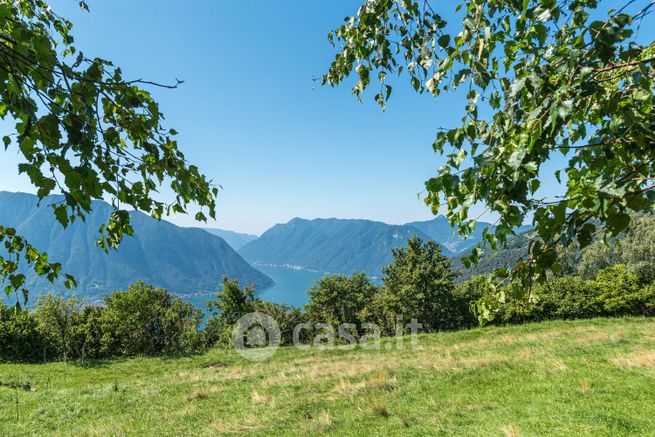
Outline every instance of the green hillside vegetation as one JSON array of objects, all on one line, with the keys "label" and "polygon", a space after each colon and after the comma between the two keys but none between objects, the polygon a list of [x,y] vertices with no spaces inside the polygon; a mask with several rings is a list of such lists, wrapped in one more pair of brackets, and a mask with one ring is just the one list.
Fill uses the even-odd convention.
[{"label": "green hillside vegetation", "polygon": [[[414,227],[427,235],[434,241],[438,243],[449,251],[444,253],[460,254],[483,242],[484,238],[483,230],[488,229],[490,232],[494,227],[491,223],[487,223],[482,221],[477,221],[470,234],[465,236],[459,235],[456,229],[452,227],[447,218],[442,215],[438,215],[432,220],[407,223],[406,226]],[[521,234],[530,228],[530,226],[520,226],[514,229],[515,233]]]},{"label": "green hillside vegetation", "polygon": [[655,425],[655,344],[653,319],[631,318],[566,322],[560,321],[500,328],[494,327],[419,336],[421,350],[386,350],[386,345],[395,346],[395,339],[384,340],[381,350],[324,351],[282,348],[267,362],[255,363],[244,360],[230,350],[214,349],[202,354],[159,358],[140,358],[84,365],[57,363],[33,365],[0,364],[0,435],[155,435],[159,436],[236,434],[259,435],[452,435],[491,436],[546,435],[559,436],[582,435],[651,435]]},{"label": "green hillside vegetation", "polygon": [[484,251],[477,264],[473,264],[467,269],[462,261],[462,257],[468,255],[468,252],[453,259],[453,265],[454,269],[457,273],[457,282],[463,282],[477,276],[492,273],[499,268],[510,268],[518,261],[525,258],[528,253],[528,249],[529,239],[525,232],[509,239],[506,246],[502,248],[497,252],[487,249]]},{"label": "green hillside vegetation", "polygon": [[[65,198],[61,196],[49,196],[39,201],[38,197],[32,194],[0,192],[0,225],[14,228],[23,236],[48,253],[49,260],[61,263],[63,272],[74,275],[79,287],[73,292],[95,302],[101,302],[103,294],[124,289],[136,281],[141,280],[176,293],[217,292],[220,285],[220,278],[225,275],[262,288],[272,285],[271,279],[251,266],[220,237],[211,235],[200,229],[181,228],[165,221],[159,221],[139,212],[132,211],[130,215],[134,236],[125,238],[119,250],[106,253],[96,246],[98,231],[112,213],[112,207],[105,202],[95,201],[85,221],[77,220],[64,230],[54,216],[49,205],[59,203]],[[45,278],[27,267],[24,258],[20,265],[21,271],[25,276],[25,286],[33,292],[29,303],[34,303],[37,296],[53,290],[59,291],[66,290],[61,279],[53,285]]]},{"label": "green hillside vegetation", "polygon": [[[243,316],[253,312],[261,312],[272,316],[280,326],[282,344],[291,344],[294,327],[300,323],[308,323],[304,336],[314,338],[347,323],[354,324],[346,329],[355,341],[367,333],[366,323],[375,323],[384,337],[397,335],[397,314],[407,322],[415,318],[422,326],[421,332],[453,331],[472,328],[483,321],[497,325],[515,324],[560,319],[579,319],[599,317],[648,316],[655,314],[655,254],[652,243],[655,239],[655,222],[650,218],[640,221],[608,255],[601,250],[582,252],[575,270],[572,263],[567,269],[581,272],[575,276],[554,277],[549,282],[534,289],[531,303],[515,298],[509,289],[494,288],[487,276],[477,276],[461,284],[455,284],[451,260],[442,254],[440,246],[432,241],[425,242],[415,237],[409,240],[406,247],[392,249],[393,262],[383,269],[382,285],[376,285],[364,274],[327,276],[316,283],[308,292],[311,301],[301,309],[260,300],[252,286],[240,286],[238,282],[224,278],[221,290],[208,304],[210,315],[203,327],[203,313],[164,290],[142,283],[135,284],[126,291],[113,293],[105,298],[105,306],[87,306],[72,298],[45,296],[33,311],[0,306],[0,359],[9,361],[92,360],[131,356],[199,352],[215,346],[231,347],[233,326]],[[500,303],[496,297],[498,292],[504,297]]]},{"label": "green hillside vegetation", "polygon": [[[624,264],[647,281],[652,281],[655,277],[655,218],[651,216],[634,217],[629,229],[615,238],[610,240],[608,245],[601,240],[597,240],[580,251],[576,246],[562,252],[558,259],[561,269],[557,276],[580,276],[586,279],[592,279],[600,269],[619,264]],[[457,282],[462,282],[478,275],[493,273],[497,268],[510,268],[519,260],[527,256],[529,243],[534,236],[532,232],[528,231],[519,234],[508,240],[508,244],[497,252],[488,249],[481,257],[478,264],[467,268],[463,265],[461,256],[453,259],[453,268],[457,273]]]},{"label": "green hillside vegetation", "polygon": [[282,265],[299,266],[306,269],[335,274],[350,274],[361,272],[378,277],[382,268],[392,262],[392,249],[404,246],[407,240],[415,235],[425,241],[431,238],[414,227],[403,225],[390,225],[385,223],[365,220],[324,219],[308,220],[297,218],[285,224],[276,225],[264,233],[260,238],[245,245],[239,251],[240,255],[253,264]]}]

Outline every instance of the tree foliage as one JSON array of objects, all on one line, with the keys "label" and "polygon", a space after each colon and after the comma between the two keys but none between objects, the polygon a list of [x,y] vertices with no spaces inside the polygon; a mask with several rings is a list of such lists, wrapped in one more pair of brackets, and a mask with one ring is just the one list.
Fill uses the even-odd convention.
[{"label": "tree foliage", "polygon": [[[558,271],[557,248],[577,244],[583,248],[592,242],[594,235],[614,236],[626,229],[631,220],[630,211],[652,212],[655,201],[655,122],[652,114],[655,49],[653,42],[638,39],[639,28],[653,25],[651,16],[655,3],[648,0],[622,0],[616,10],[608,10],[611,2],[596,0],[464,0],[457,5],[456,24],[447,24],[443,16],[453,3],[441,2],[439,11],[428,1],[398,0],[369,0],[328,37],[339,51],[322,81],[335,87],[354,74],[358,80],[352,91],[358,99],[376,80],[381,87],[374,99],[384,108],[391,94],[390,75],[405,75],[417,92],[439,95],[460,90],[467,95],[460,126],[439,129],[433,149],[447,158],[436,176],[426,182],[426,203],[436,212],[442,209],[463,235],[471,232],[475,223],[468,211],[475,205],[483,205],[487,212],[500,216],[496,227],[485,230],[484,243],[495,249],[506,242],[513,229],[531,217],[539,238],[531,241],[528,255],[509,270],[498,271],[500,279],[511,278],[511,292],[517,297],[530,297],[533,283],[546,281],[549,271]],[[544,198],[539,191],[545,163],[561,155],[567,163],[555,173],[565,187],[562,197]],[[481,249],[473,251],[466,262],[477,262]]]},{"label": "tree foliage", "polygon": [[382,299],[389,326],[394,324],[396,315],[402,315],[406,322],[415,317],[422,325],[425,331],[453,330],[457,325],[458,304],[454,295],[455,285],[453,281],[454,276],[451,270],[451,261],[441,253],[441,247],[433,241],[423,242],[420,238],[415,237],[407,241],[407,246],[393,250],[394,262],[383,269],[384,276],[383,281]]},{"label": "tree foliage", "polygon": [[103,330],[102,346],[105,353],[111,356],[154,355],[164,353],[176,353],[196,350],[199,345],[198,329],[202,322],[202,312],[191,304],[171,295],[168,291],[138,281],[125,291],[115,292],[105,298],[105,309],[100,320]]},{"label": "tree foliage", "polygon": [[[113,211],[108,221],[99,231],[98,245],[106,250],[118,247],[124,235],[132,235],[128,208],[140,210],[158,219],[169,213],[185,213],[190,203],[201,207],[195,218],[201,220],[215,216],[215,198],[219,191],[196,167],[187,162],[175,139],[176,131],[163,127],[164,116],[150,93],[143,86],[165,86],[146,81],[125,79],[120,69],[107,60],[88,57],[74,47],[71,23],[58,15],[42,0],[19,0],[0,2],[0,117],[16,124],[13,132],[3,136],[4,149],[17,151],[22,161],[17,170],[28,176],[41,199],[53,192],[61,192],[65,199],[51,206],[58,221],[65,227],[76,219],[84,219],[89,212],[94,199],[112,199]],[[37,273],[53,278],[59,274],[60,266],[51,262],[11,229],[0,228],[0,239],[4,244],[7,254],[0,256],[0,272],[9,293],[22,288],[25,279],[18,268],[22,256]],[[155,194],[166,183],[174,194],[174,201],[167,203]],[[86,3],[82,1],[79,6],[88,10]],[[67,286],[75,285],[69,276]]]},{"label": "tree foliage", "polygon": [[309,303],[304,307],[305,315],[309,323],[314,326],[318,323],[326,323],[336,329],[340,324],[355,324],[358,330],[367,322],[370,315],[370,305],[378,291],[376,287],[372,284],[365,273],[356,273],[350,276],[340,275],[326,276],[315,283],[313,287],[308,291]]}]

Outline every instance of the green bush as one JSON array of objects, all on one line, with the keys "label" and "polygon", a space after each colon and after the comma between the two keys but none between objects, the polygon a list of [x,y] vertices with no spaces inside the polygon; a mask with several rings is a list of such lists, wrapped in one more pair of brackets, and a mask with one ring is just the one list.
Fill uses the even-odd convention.
[{"label": "green bush", "polygon": [[19,309],[15,307],[8,307],[0,301],[0,361],[25,362],[33,362],[52,358],[54,353],[50,345],[50,339],[46,338],[39,329],[39,326],[33,314],[24,309]]},{"label": "green bush", "polygon": [[598,295],[597,299],[602,308],[604,315],[612,316],[635,315],[646,315],[652,311],[653,299],[653,286],[642,286],[640,278],[636,273],[630,270],[624,265],[618,265],[599,271],[592,284],[598,289]]},{"label": "green bush", "polygon": [[83,357],[84,345],[86,336],[84,331],[81,327],[80,315],[81,317],[83,303],[78,301],[75,297],[67,299],[61,296],[54,297],[50,294],[38,298],[34,315],[40,331],[46,338],[50,339],[50,343],[56,357],[66,359]]},{"label": "green bush", "polygon": [[74,337],[82,339],[81,345],[78,349],[81,354],[75,358],[101,359],[111,356],[103,345],[104,332],[103,325],[103,318],[105,311],[105,307],[90,305],[83,308],[79,317],[79,323],[77,327],[79,333]]},{"label": "green bush", "polygon": [[299,309],[258,299],[254,295],[254,290],[251,286],[241,287],[237,281],[224,278],[222,290],[217,295],[215,299],[208,302],[208,310],[214,312],[207,322],[204,332],[205,343],[209,346],[229,346],[232,342],[232,335],[234,327],[240,318],[247,314],[255,312],[263,313],[273,318],[279,326],[281,336],[280,340],[282,345],[292,344],[293,330],[296,325],[304,322],[304,315]]},{"label": "green bush", "polygon": [[472,310],[472,306],[479,301],[484,298],[492,295],[489,275],[477,275],[460,284],[458,284],[454,292],[454,297],[455,301],[454,305],[455,311],[459,318],[457,325],[462,328],[467,329],[480,325]]},{"label": "green bush", "polygon": [[[293,344],[293,330],[299,323],[304,323],[306,319],[304,314],[297,308],[266,301],[257,300],[254,304],[254,310],[269,315],[277,322],[280,330],[281,336],[280,340],[282,345],[289,345]],[[307,332],[301,331],[300,339],[303,341],[307,340]]]},{"label": "green bush", "polygon": [[106,355],[113,356],[155,355],[165,353],[191,352],[201,346],[202,338],[198,329],[202,321],[202,312],[191,304],[174,297],[165,290],[139,282],[129,287],[127,291],[115,292],[105,298],[105,310],[101,317],[101,322],[103,331],[102,349]]},{"label": "green bush", "polygon": [[641,309],[644,316],[655,316],[655,283],[651,283],[642,289],[639,297],[641,304]]},{"label": "green bush", "polygon": [[[506,302],[498,305],[493,324],[505,325],[556,319],[577,319],[597,317],[609,317],[637,315],[649,316],[655,314],[655,284],[643,286],[640,276],[624,265],[617,265],[599,270],[593,280],[585,280],[579,277],[564,277],[552,279],[546,284],[535,289],[536,301],[530,304],[514,299],[508,292]],[[483,299],[490,299],[494,296],[486,276],[475,277],[459,286],[457,293],[460,298],[468,302],[474,302]]]},{"label": "green bush", "polygon": [[565,277],[561,278],[554,278],[547,284],[537,290],[539,301],[538,305],[541,309],[541,315],[543,319],[576,319],[596,317],[603,314],[602,306],[598,299],[598,288],[590,281],[586,281],[579,277]]}]

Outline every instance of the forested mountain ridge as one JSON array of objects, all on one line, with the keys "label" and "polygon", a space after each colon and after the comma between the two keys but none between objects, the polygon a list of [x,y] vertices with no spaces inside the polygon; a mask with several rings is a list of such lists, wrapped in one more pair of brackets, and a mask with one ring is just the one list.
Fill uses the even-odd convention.
[{"label": "forested mountain ridge", "polygon": [[[424,240],[430,240],[429,236],[414,227],[403,225],[393,225],[369,220],[328,218],[309,220],[296,218],[287,223],[276,225],[264,233],[260,238],[245,245],[239,252],[245,259],[256,265],[260,264],[296,267],[328,273],[350,274],[356,272],[364,272],[373,276],[379,276],[381,268],[392,261],[392,249],[406,245],[408,239],[415,235]],[[446,254],[451,253],[445,248]]]},{"label": "forested mountain ridge", "polygon": [[[95,246],[100,226],[105,222],[112,209],[106,202],[96,201],[85,222],[78,220],[65,229],[57,222],[49,205],[61,201],[62,196],[48,196],[38,204],[38,197],[29,194],[0,192],[0,225],[14,228],[36,247],[49,254],[50,261],[62,263],[62,271],[74,275],[78,282],[78,289],[74,292],[81,296],[95,296],[116,290],[124,289],[130,284],[139,280],[179,293],[213,292],[219,289],[223,275],[240,280],[242,284],[252,284],[259,288],[272,285],[273,281],[250,265],[220,237],[212,235],[201,229],[182,228],[165,221],[158,221],[140,212],[131,212],[131,218],[135,236],[125,238],[118,251],[104,252]],[[26,269],[26,287],[36,294],[64,288],[61,283],[52,284]]]}]

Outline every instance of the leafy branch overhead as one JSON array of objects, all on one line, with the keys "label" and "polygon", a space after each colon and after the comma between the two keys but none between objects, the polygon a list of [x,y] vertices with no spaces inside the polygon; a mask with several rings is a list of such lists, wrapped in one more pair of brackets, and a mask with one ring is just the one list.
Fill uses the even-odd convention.
[{"label": "leafy branch overhead", "polygon": [[[65,227],[77,219],[84,219],[91,209],[93,200],[111,198],[114,211],[100,230],[98,244],[105,250],[118,247],[124,235],[132,235],[128,209],[140,210],[158,219],[169,213],[186,213],[190,203],[201,207],[195,218],[202,221],[215,216],[215,199],[219,191],[197,168],[186,161],[175,139],[176,132],[163,127],[164,116],[150,93],[141,87],[147,85],[174,88],[181,82],[168,86],[146,81],[125,79],[120,69],[107,60],[87,57],[75,48],[71,23],[53,12],[43,0],[20,0],[0,3],[0,117],[15,123],[15,132],[3,137],[5,150],[16,149],[22,160],[18,170],[30,178],[41,199],[53,192],[63,193],[65,200],[51,206],[58,221]],[[6,228],[0,235],[11,258],[0,258],[5,267],[0,274],[10,284],[6,291],[18,290],[23,284],[12,263],[18,263],[22,254],[29,263],[31,256],[25,248],[32,248],[12,230]],[[167,203],[157,197],[158,189],[167,184],[175,195],[174,202]],[[38,272],[56,277],[60,268],[57,264],[48,264],[47,268],[38,262]],[[47,264],[47,257],[44,253],[40,260]],[[84,2],[80,2],[81,8],[88,9]]]},{"label": "leafy branch overhead", "polygon": [[[653,27],[653,0],[625,0],[621,2],[590,0],[490,0],[464,0],[451,12],[449,2],[437,2],[402,0],[369,0],[328,37],[339,50],[322,82],[337,87],[353,74],[358,79],[352,91],[357,98],[375,82],[381,85],[374,98],[384,109],[391,92],[391,75],[408,78],[415,91],[435,96],[460,90],[467,95],[460,126],[438,130],[433,150],[447,158],[437,175],[426,182],[426,203],[436,212],[443,209],[462,234],[470,233],[475,224],[468,210],[482,204],[488,213],[500,216],[496,227],[485,230],[484,241],[494,249],[505,243],[515,228],[531,217],[538,237],[531,241],[529,255],[510,271],[498,271],[498,277],[511,280],[515,296],[530,297],[533,281],[545,281],[549,272],[559,271],[556,254],[559,246],[588,246],[597,235],[614,236],[626,229],[633,213],[650,213],[655,205],[655,121],[653,111],[655,44],[641,39],[640,30]],[[539,190],[545,162],[565,162],[555,174],[563,187],[562,197],[544,198]],[[465,262],[476,262],[482,250],[478,247]],[[446,23],[442,14],[454,12],[456,23]]]}]

